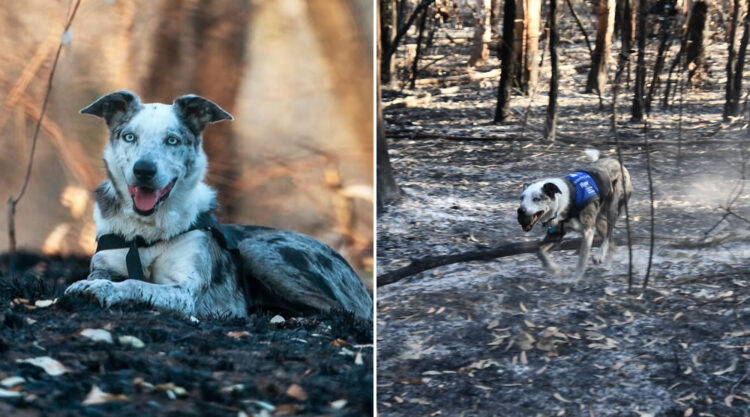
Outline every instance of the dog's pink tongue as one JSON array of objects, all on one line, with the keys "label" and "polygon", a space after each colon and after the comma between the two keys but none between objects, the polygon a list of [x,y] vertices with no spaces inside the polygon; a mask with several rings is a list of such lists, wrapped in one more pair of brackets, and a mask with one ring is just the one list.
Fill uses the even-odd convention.
[{"label": "dog's pink tongue", "polygon": [[157,190],[149,189],[141,187],[135,187],[134,192],[133,198],[136,206],[140,211],[148,211],[152,210],[155,206],[158,200],[158,194]]}]

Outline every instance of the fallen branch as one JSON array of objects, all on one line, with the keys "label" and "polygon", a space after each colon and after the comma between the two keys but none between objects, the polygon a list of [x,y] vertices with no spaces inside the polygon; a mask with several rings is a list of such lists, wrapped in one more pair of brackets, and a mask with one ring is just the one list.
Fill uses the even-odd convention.
[{"label": "fallen branch", "polygon": [[[412,260],[410,264],[404,267],[377,276],[377,286],[379,287],[397,282],[404,278],[438,267],[457,263],[477,261],[483,261],[529,253],[535,253],[539,247],[539,241],[531,241],[527,242],[514,242],[491,248],[475,250],[454,254],[430,256]],[[673,249],[702,249],[723,244],[729,242],[746,241],[747,235],[727,235],[711,239],[676,238],[671,236],[655,236],[659,240],[666,240],[671,242],[663,246]],[[576,250],[580,248],[581,238],[565,240],[549,250],[551,251],[566,250]],[[632,236],[632,243],[650,241],[651,236]],[[601,245],[601,238],[596,238],[591,248]],[[627,242],[616,240],[616,246],[622,246]]]},{"label": "fallen branch", "polygon": [[[456,254],[437,256],[430,256],[414,260],[407,266],[382,274],[377,277],[377,285],[378,287],[396,282],[406,277],[431,269],[451,264],[465,262],[485,260],[490,260],[498,258],[536,252],[539,247],[539,241],[531,241],[529,242],[516,242],[507,244],[492,248],[470,251]],[[581,239],[578,238],[565,241],[549,250],[569,250],[578,249],[581,243]],[[601,240],[597,240],[595,244],[598,245]]]}]

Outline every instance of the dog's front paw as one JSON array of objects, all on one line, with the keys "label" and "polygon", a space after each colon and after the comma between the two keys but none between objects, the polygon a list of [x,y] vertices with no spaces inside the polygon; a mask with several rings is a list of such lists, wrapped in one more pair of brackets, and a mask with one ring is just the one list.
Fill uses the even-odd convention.
[{"label": "dog's front paw", "polygon": [[115,283],[111,281],[103,279],[89,279],[72,283],[65,291],[65,295],[89,295],[96,299],[102,307],[106,307],[110,306],[118,301],[117,294],[115,287]]},{"label": "dog's front paw", "polygon": [[604,263],[605,261],[603,256],[599,255],[592,255],[591,260],[592,258],[592,263],[596,265],[600,265]]}]

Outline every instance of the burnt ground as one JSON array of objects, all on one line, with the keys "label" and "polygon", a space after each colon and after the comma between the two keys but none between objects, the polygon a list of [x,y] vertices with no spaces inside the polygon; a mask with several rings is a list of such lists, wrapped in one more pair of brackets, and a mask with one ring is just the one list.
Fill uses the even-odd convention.
[{"label": "burnt ground", "polygon": [[[136,304],[104,311],[84,299],[61,298],[49,307],[36,301],[55,299],[69,283],[88,274],[88,258],[54,258],[25,253],[18,257],[16,279],[8,280],[7,255],[0,258],[0,416],[71,416],[75,415],[162,416],[323,415],[355,416],[372,414],[373,355],[371,326],[346,315],[332,313],[324,317],[288,318],[281,324],[271,324],[272,314],[254,314],[247,320],[202,319],[198,322]],[[68,372],[53,377],[39,367],[16,361],[47,356],[60,362]],[[112,335],[113,343],[91,341],[80,333],[85,329],[105,329]],[[104,397],[105,404],[83,405],[93,387],[113,395]],[[134,336],[144,343],[141,348],[119,341],[120,336]]]},{"label": "burnt ground", "polygon": [[[750,186],[747,182],[747,121],[722,122],[724,43],[716,41],[709,47],[710,75],[702,90],[685,90],[682,121],[677,106],[664,110],[657,106],[651,115],[648,137],[651,142],[655,208],[655,249],[649,286],[640,290],[648,261],[649,199],[642,125],[628,122],[631,93],[621,93],[619,127],[624,146],[624,160],[631,173],[635,191],[629,206],[634,238],[634,290],[627,292],[628,248],[620,245],[610,268],[590,266],[582,282],[571,282],[576,256],[572,251],[553,253],[565,272],[559,277],[546,276],[534,254],[443,266],[378,288],[378,412],[383,416],[442,415],[459,416],[750,416]],[[540,91],[533,98],[513,96],[513,120],[503,125],[492,124],[498,80],[430,84],[413,91],[398,85],[383,92],[390,157],[404,198],[378,218],[378,274],[394,270],[421,256],[448,254],[541,238],[541,228],[524,235],[516,221],[517,202],[524,182],[552,176],[562,176],[585,164],[584,150],[594,147],[605,156],[615,155],[608,111],[600,112],[597,95],[583,94],[589,54],[568,21],[562,34],[559,136],[554,144],[540,141],[545,111],[548,59],[542,65]],[[451,39],[440,39],[426,60],[440,59],[420,76],[437,78],[464,73],[471,30],[450,29]],[[625,241],[624,220],[618,220],[617,240]],[[481,71],[498,67],[495,57]]]}]

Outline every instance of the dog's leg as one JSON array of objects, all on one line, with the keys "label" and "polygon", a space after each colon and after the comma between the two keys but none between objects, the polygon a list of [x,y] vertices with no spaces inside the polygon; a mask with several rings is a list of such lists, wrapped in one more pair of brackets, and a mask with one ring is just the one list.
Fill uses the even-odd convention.
[{"label": "dog's leg", "polygon": [[579,258],[574,278],[575,281],[579,281],[583,276],[585,272],[586,265],[589,257],[592,245],[594,236],[594,230],[591,228],[586,228],[582,234],[582,242],[580,247]]},{"label": "dog's leg", "polygon": [[554,276],[559,275],[561,271],[560,267],[550,258],[549,252],[552,248],[558,244],[557,242],[548,242],[542,241],[539,247],[537,254],[538,257],[541,261],[546,272]]},{"label": "dog's leg", "polygon": [[166,251],[160,254],[152,263],[147,250],[141,256],[145,265],[150,265],[150,275],[156,283],[127,279],[121,282],[111,282],[112,275],[107,275],[107,271],[112,271],[116,274],[127,275],[123,263],[124,257],[120,256],[121,260],[114,253],[107,257],[107,251],[97,253],[92,262],[92,271],[88,279],[76,282],[66,289],[65,294],[87,294],[95,297],[104,308],[123,302],[130,301],[147,303],[158,308],[177,311],[189,316],[196,313],[197,298],[210,286],[213,268],[211,260],[213,244],[206,232],[197,230],[184,235]]}]

